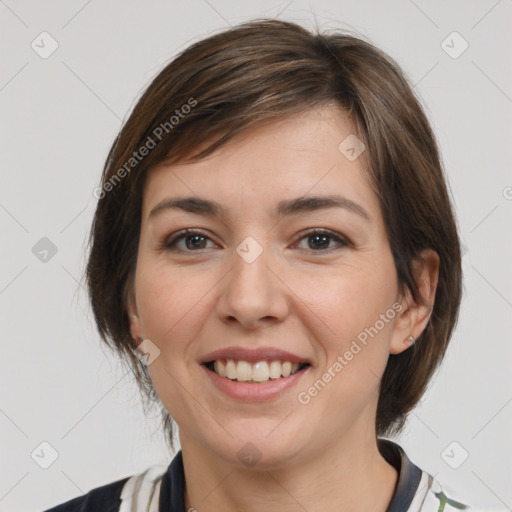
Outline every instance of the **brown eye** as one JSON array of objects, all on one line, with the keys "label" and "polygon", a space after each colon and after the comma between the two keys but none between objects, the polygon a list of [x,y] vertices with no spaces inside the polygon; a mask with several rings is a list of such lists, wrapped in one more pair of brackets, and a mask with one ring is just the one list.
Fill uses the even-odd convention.
[{"label": "brown eye", "polygon": [[[308,240],[306,250],[311,250],[315,252],[329,252],[333,249],[340,246],[344,247],[350,245],[344,239],[334,232],[327,230],[316,230],[305,234],[300,240]],[[333,243],[334,241],[334,245],[329,245]]]},{"label": "brown eye", "polygon": [[[207,249],[206,245],[209,238],[199,231],[191,230],[185,230],[169,239],[167,239],[163,245],[164,249],[188,252],[193,252],[198,250]],[[184,244],[177,246],[183,240]]]}]

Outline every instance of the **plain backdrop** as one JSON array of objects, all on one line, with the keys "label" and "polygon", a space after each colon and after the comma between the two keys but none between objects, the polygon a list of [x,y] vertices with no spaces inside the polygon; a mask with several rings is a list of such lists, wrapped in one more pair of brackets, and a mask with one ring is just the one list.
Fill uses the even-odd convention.
[{"label": "plain backdrop", "polygon": [[242,2],[223,0],[159,1],[113,0],[0,1],[1,58],[0,63],[0,169],[0,303],[2,347],[0,359],[0,510],[24,512],[43,509],[85,493],[92,488],[139,472],[156,463],[166,468],[171,458],[161,434],[158,412],[144,418],[136,386],[112,353],[100,346],[82,280],[87,236],[96,202],[93,196],[107,152],[133,102],[166,62],[192,42],[250,18],[266,16],[296,21],[308,27],[348,29],[371,40],[397,60],[418,90],[438,137],[455,204],[464,250],[464,294],[460,320],[441,371],[411,418],[399,441],[415,463],[433,475],[460,498],[486,510],[512,508],[512,448],[511,315],[512,309],[511,234],[512,190],[511,159],[512,65],[511,0],[451,1],[401,0],[385,1],[274,1]]}]

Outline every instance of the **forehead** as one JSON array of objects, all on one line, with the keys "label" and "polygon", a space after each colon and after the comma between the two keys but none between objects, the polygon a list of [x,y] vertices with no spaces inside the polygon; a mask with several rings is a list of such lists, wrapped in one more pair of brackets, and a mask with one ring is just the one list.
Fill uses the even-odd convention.
[{"label": "forehead", "polygon": [[378,200],[369,183],[363,144],[354,133],[354,129],[347,116],[341,109],[331,105],[309,111],[302,114],[284,118],[266,125],[255,126],[242,132],[211,155],[199,161],[168,164],[162,163],[149,170],[145,182],[143,201],[143,215],[146,220],[153,207],[167,197],[184,197],[199,196],[220,203],[233,210],[245,210],[244,213],[262,209],[270,211],[285,198],[339,194],[357,203],[365,203],[365,210],[373,210],[374,216],[379,208]]}]

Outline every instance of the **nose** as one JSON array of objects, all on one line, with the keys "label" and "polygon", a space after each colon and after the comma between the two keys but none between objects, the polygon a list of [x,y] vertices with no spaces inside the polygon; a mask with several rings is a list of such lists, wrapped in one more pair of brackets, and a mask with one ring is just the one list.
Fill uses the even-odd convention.
[{"label": "nose", "polygon": [[222,321],[229,324],[238,323],[244,328],[252,330],[275,323],[282,322],[288,313],[289,307],[289,289],[280,277],[278,268],[270,254],[270,249],[264,249],[256,259],[246,258],[243,252],[234,252],[232,269],[222,281],[223,285],[216,306],[217,313]]}]

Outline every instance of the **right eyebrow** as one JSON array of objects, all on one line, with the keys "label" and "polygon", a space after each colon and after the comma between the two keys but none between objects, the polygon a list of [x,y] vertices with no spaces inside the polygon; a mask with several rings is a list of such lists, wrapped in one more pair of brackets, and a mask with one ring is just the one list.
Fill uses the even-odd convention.
[{"label": "right eyebrow", "polygon": [[213,216],[219,216],[224,212],[224,208],[217,202],[197,197],[182,197],[180,198],[167,198],[161,201],[154,207],[152,209],[148,216],[148,220],[164,210],[171,209],[180,209],[187,212]]}]

